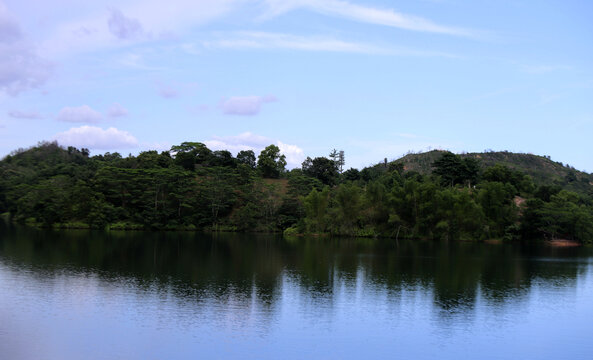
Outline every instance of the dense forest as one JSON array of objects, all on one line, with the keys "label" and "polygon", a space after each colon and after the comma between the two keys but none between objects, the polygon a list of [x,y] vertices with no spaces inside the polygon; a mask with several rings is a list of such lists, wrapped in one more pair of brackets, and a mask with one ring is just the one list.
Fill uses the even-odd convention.
[{"label": "dense forest", "polygon": [[[545,181],[534,172],[530,174],[504,162],[482,161],[480,156],[464,156],[446,152],[433,152],[427,157],[382,163],[359,170],[351,168],[344,171],[336,150],[326,157],[307,158],[300,168],[287,171],[285,158],[276,145],[267,146],[258,156],[251,150],[240,151],[235,157],[228,151],[212,151],[199,142],[186,142],[172,147],[169,152],[145,151],[136,156],[122,157],[118,152],[92,156],[87,149],[64,148],[53,142],[14,152],[0,161],[0,211],[5,219],[33,226],[61,228],[201,230],[208,231],[280,232],[290,235],[310,233],[349,236],[444,239],[448,240],[523,239],[565,239],[593,242],[593,188],[591,175],[568,169],[564,176]],[[422,171],[413,167],[413,162],[426,163]]]}]

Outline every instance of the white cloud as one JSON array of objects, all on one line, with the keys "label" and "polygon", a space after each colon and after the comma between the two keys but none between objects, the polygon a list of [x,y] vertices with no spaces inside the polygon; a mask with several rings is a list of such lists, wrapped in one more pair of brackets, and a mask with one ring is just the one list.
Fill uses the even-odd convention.
[{"label": "white cloud", "polygon": [[33,46],[26,40],[16,19],[8,11],[2,2],[0,2],[0,92],[4,92],[12,96],[15,96],[24,91],[37,88],[44,84],[51,74],[53,69],[52,63],[38,56]]},{"label": "white cloud", "polygon": [[128,111],[122,105],[118,103],[114,103],[107,111],[107,116],[114,118],[119,117],[123,117],[128,115]]},{"label": "white cloud", "polygon": [[78,107],[65,107],[61,109],[57,117],[57,120],[66,122],[81,123],[98,123],[102,118],[102,114],[94,110],[87,105],[83,105]]},{"label": "white cloud", "polygon": [[203,141],[210,148],[216,150],[228,150],[234,153],[243,150],[254,150],[262,149],[271,144],[275,142],[274,141],[266,137],[254,134],[250,132],[246,132],[235,136],[224,136],[226,137],[213,136],[211,140]]},{"label": "white cloud", "polygon": [[138,140],[133,136],[127,132],[111,127],[105,130],[98,127],[84,125],[76,128],[72,128],[67,131],[57,134],[53,138],[61,144],[67,146],[83,147],[91,149],[108,150],[130,148],[134,148],[138,146]]},{"label": "white cloud", "polygon": [[253,150],[257,156],[264,148],[272,144],[277,145],[280,149],[282,154],[286,155],[287,167],[290,168],[300,167],[305,157],[302,149],[296,145],[286,144],[278,140],[276,140],[249,132],[245,132],[236,136],[227,136],[223,137],[213,136],[211,140],[204,141],[204,144],[213,150],[228,150],[235,154],[242,150]]},{"label": "white cloud", "polygon": [[268,6],[268,11],[264,18],[277,16],[293,10],[304,8],[316,12],[327,15],[335,16],[361,22],[398,28],[407,30],[462,36],[473,36],[473,32],[467,29],[441,25],[437,24],[430,20],[420,17],[405,14],[389,9],[382,9],[354,4],[347,1],[337,0],[265,0]]},{"label": "white cloud", "polygon": [[222,109],[225,114],[232,115],[250,116],[257,115],[261,110],[263,104],[269,103],[277,101],[277,98],[274,96],[234,96],[236,97],[231,97],[223,101],[222,105]]},{"label": "white cloud", "polygon": [[131,39],[140,36],[143,32],[142,26],[138,20],[125,16],[120,10],[116,9],[110,9],[110,16],[107,22],[109,31],[116,37],[123,40]]},{"label": "white cloud", "polygon": [[296,145],[286,144],[278,140],[276,144],[280,149],[282,154],[286,155],[286,161],[290,168],[300,167],[305,158],[303,150]]},{"label": "white cloud", "polygon": [[17,119],[39,119],[43,118],[43,116],[37,112],[33,111],[11,111],[7,114],[11,117]]}]

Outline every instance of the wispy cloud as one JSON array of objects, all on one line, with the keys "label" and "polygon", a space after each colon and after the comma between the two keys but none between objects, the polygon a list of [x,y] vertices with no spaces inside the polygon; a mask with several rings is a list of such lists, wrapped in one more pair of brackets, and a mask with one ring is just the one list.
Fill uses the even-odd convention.
[{"label": "wispy cloud", "polygon": [[176,88],[171,85],[160,83],[157,84],[158,89],[158,93],[162,98],[169,99],[177,98],[179,96],[179,92]]},{"label": "wispy cloud", "polygon": [[239,96],[231,97],[223,101],[221,106],[224,113],[230,115],[251,116],[259,114],[263,105],[267,103],[276,102],[278,98],[268,95],[270,96]]},{"label": "wispy cloud", "polygon": [[127,148],[134,148],[138,146],[138,140],[133,136],[127,132],[111,127],[105,130],[101,128],[92,126],[85,126],[70,129],[64,132],[56,134],[54,137],[60,144],[78,147],[84,147],[92,149],[109,150]]},{"label": "wispy cloud", "polygon": [[11,117],[17,119],[42,119],[43,117],[42,115],[35,111],[11,111],[7,114]]},{"label": "wispy cloud", "polygon": [[51,74],[53,70],[53,65],[48,61],[38,56],[36,50],[32,44],[26,40],[18,21],[7,9],[4,4],[0,1],[0,92],[4,92],[12,96],[16,96],[24,91],[37,88],[44,84]]},{"label": "wispy cloud", "polygon": [[196,91],[200,86],[199,82],[189,81],[161,80],[156,80],[155,83],[157,92],[159,96],[166,99],[170,99],[177,98],[183,95],[190,95]]},{"label": "wispy cloud", "polygon": [[458,58],[455,54],[392,46],[377,46],[372,44],[348,41],[333,38],[325,36],[304,36],[281,33],[246,31],[223,33],[218,33],[215,39],[203,41],[202,46],[206,48],[238,49],[285,50],[292,50],[318,52],[352,53],[400,56],[439,57]]},{"label": "wispy cloud", "polygon": [[471,102],[485,100],[516,93],[519,89],[518,87],[506,87],[508,88],[503,88],[476,95],[472,96],[466,100],[468,101],[466,102]]},{"label": "wispy cloud", "polygon": [[101,113],[92,109],[92,108],[87,105],[83,105],[78,107],[65,107],[61,109],[57,116],[57,120],[65,122],[80,123],[95,123],[99,122],[102,118]]},{"label": "wispy cloud", "polygon": [[359,43],[344,41],[328,37],[314,36],[300,36],[280,33],[260,32],[250,32],[244,31],[224,34],[218,39],[203,41],[203,46],[209,48],[214,47],[219,48],[242,49],[289,49],[307,51],[339,52],[360,53],[376,53],[385,52],[381,48],[370,45]]},{"label": "wispy cloud", "polygon": [[4,43],[8,42],[17,41],[22,38],[22,32],[19,24],[17,20],[8,10],[4,4],[0,1],[0,42]]},{"label": "wispy cloud", "polygon": [[133,1],[121,2],[117,9],[111,8],[106,10],[106,6],[89,6],[89,12],[58,24],[54,30],[48,33],[43,45],[44,52],[54,58],[67,56],[73,53],[90,52],[129,46],[139,43],[162,40],[163,36],[185,32],[191,28],[206,24],[224,16],[244,4],[246,0],[169,0],[164,7],[162,0],[149,0]]},{"label": "wispy cloud", "polygon": [[536,104],[536,106],[541,106],[549,104],[563,98],[565,94],[560,92],[556,92],[542,91],[539,95],[539,100]]},{"label": "wispy cloud", "polygon": [[114,8],[110,10],[110,16],[107,21],[109,31],[116,37],[123,40],[131,39],[140,36],[143,32],[143,28],[140,22],[136,19],[125,16],[120,10]]},{"label": "wispy cloud", "polygon": [[117,103],[114,103],[107,111],[107,116],[112,118],[123,117],[128,115],[128,110],[124,108],[121,104]]},{"label": "wispy cloud", "polygon": [[390,9],[384,9],[354,4],[348,1],[336,0],[265,0],[268,6],[268,11],[263,18],[267,18],[277,16],[293,10],[304,8],[309,10],[327,15],[340,17],[361,22],[392,27],[407,30],[442,34],[459,36],[472,37],[476,35],[473,30],[458,27],[442,25],[421,17],[406,14]]},{"label": "wispy cloud", "polygon": [[[49,34],[43,46],[46,53],[54,57],[75,52],[85,52],[127,47],[138,43],[160,41],[165,34],[177,36],[183,33],[221,18],[227,15],[250,9],[255,14],[263,12],[260,19],[266,19],[297,9],[306,9],[323,14],[371,24],[416,31],[463,36],[475,36],[475,31],[462,28],[441,25],[425,18],[408,15],[392,10],[359,5],[343,0],[170,0],[165,8],[159,0],[129,1],[120,7],[87,14],[88,16],[61,23]],[[414,51],[406,49],[385,49],[371,44],[341,40],[326,36],[308,36],[254,32],[247,32],[224,38],[205,41],[201,45],[214,47],[235,48],[274,48],[357,53],[398,53],[414,55]],[[182,43],[181,50],[193,54],[199,53],[201,49],[186,41]],[[133,54],[123,59],[122,63],[140,68],[143,66]],[[423,55],[421,51],[416,54]]]},{"label": "wispy cloud", "polygon": [[124,66],[138,70],[151,71],[157,72],[167,70],[169,70],[165,67],[154,66],[146,64],[145,54],[140,53],[136,52],[127,52],[118,58],[118,63]]}]

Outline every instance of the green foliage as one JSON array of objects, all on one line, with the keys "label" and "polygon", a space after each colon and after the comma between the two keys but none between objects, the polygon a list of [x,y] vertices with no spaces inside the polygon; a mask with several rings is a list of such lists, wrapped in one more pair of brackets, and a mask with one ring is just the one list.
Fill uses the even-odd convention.
[{"label": "green foliage", "polygon": [[316,233],[325,232],[328,228],[328,216],[329,194],[330,192],[329,187],[325,186],[321,192],[314,189],[305,197],[303,199],[306,215],[305,222],[306,222],[308,231]]},{"label": "green foliage", "polygon": [[234,191],[237,180],[236,174],[231,170],[221,166],[204,169],[199,172],[200,177],[197,183],[196,189],[198,196],[202,203],[201,208],[208,208],[209,214],[205,217],[209,217],[213,228],[216,228],[221,217],[225,217],[231,209],[236,197]]},{"label": "green foliage", "polygon": [[[463,159],[468,158],[479,159],[481,169],[486,170],[498,164],[508,168],[519,172],[524,175],[528,175],[532,180],[535,186],[550,185],[559,185],[568,190],[583,194],[591,194],[593,187],[590,183],[593,182],[593,177],[589,174],[576,170],[561,163],[553,161],[547,156],[541,156],[523,153],[513,153],[506,151],[492,152],[494,151],[487,151],[483,153],[470,153],[458,155]],[[411,153],[395,161],[394,163],[403,164],[407,171],[415,171],[424,175],[428,175],[432,173],[432,164],[442,156],[444,152],[439,150],[435,150],[425,153]],[[491,181],[500,181],[498,180],[488,180]]]},{"label": "green foliage", "polygon": [[362,210],[363,198],[361,189],[352,183],[344,183],[346,184],[341,184],[335,189],[334,193],[331,219],[332,219],[334,231],[341,234],[355,234],[358,229]]},{"label": "green foliage", "polygon": [[355,181],[360,179],[360,174],[359,170],[352,168],[350,168],[343,173],[343,177],[345,181]]},{"label": "green foliage", "polygon": [[108,230],[120,231],[125,230],[140,230],[144,229],[144,226],[140,224],[136,224],[128,222],[118,222],[111,224],[108,226]]},{"label": "green foliage", "polygon": [[185,142],[181,144],[171,147],[171,151],[174,155],[174,163],[186,169],[191,171],[200,165],[207,165],[212,155],[212,151],[206,147],[203,143],[197,142]]},{"label": "green foliage", "polygon": [[440,191],[437,198],[439,203],[437,214],[438,223],[446,224],[446,227],[442,229],[438,236],[442,238],[449,239],[471,240],[474,241],[482,239],[484,234],[483,230],[484,216],[481,208],[475,201],[471,192],[466,189],[460,191],[453,189],[448,189]]},{"label": "green foliage", "polygon": [[283,234],[285,237],[289,237],[298,235],[299,233],[298,228],[295,226],[291,227],[289,227],[284,230]]},{"label": "green foliage", "polygon": [[253,169],[256,167],[256,158],[255,154],[253,150],[243,150],[238,152],[237,157],[237,161],[241,164],[247,165],[249,167]]},{"label": "green foliage", "polygon": [[237,162],[229,151],[225,150],[213,151],[209,161],[209,166],[220,167],[232,167],[236,166]]},{"label": "green foliage", "polygon": [[556,185],[543,185],[539,187],[538,187],[534,194],[535,197],[545,202],[547,202],[551,201],[551,197],[554,195],[558,194],[562,189],[560,186]]},{"label": "green foliage", "polygon": [[376,180],[385,172],[385,169],[378,167],[367,167],[360,171],[360,177],[363,181],[367,182],[371,181]]},{"label": "green foliage", "polygon": [[516,190],[510,183],[504,184],[500,182],[484,182],[479,185],[478,201],[487,220],[488,224],[487,232],[490,237],[500,237],[504,236],[507,227],[511,225],[517,220],[518,210],[513,201]]},{"label": "green foliage", "polygon": [[461,157],[450,152],[445,152],[440,158],[433,163],[433,173],[440,176],[444,185],[468,184],[469,186],[476,183],[478,178],[480,168],[478,160],[471,158],[466,158],[462,159]]},{"label": "green foliage", "polygon": [[[89,228],[119,230],[144,229],[283,232],[293,235],[307,232],[366,237],[427,238],[450,240],[480,240],[488,238],[520,239],[563,238],[589,242],[593,241],[593,200],[589,177],[572,169],[553,184],[535,184],[534,177],[504,163],[484,166],[484,158],[431,151],[426,166],[434,165],[434,173],[419,172],[408,162],[381,163],[361,170],[351,169],[339,175],[334,160],[322,157],[306,160],[301,168],[285,172],[286,160],[276,145],[264,148],[256,162],[254,151],[241,151],[235,159],[229,151],[211,151],[203,143],[186,142],[171,148],[171,152],[144,151],[137,156],[123,157],[116,152],[90,157],[87,149],[62,148],[55,143],[42,143],[28,150],[18,150],[0,161],[0,212],[5,218],[32,226],[62,228]],[[590,191],[567,191],[577,186]],[[506,159],[515,159],[514,155],[506,154]]]},{"label": "green foliage", "polygon": [[378,181],[374,181],[367,184],[364,194],[364,201],[365,203],[366,215],[368,222],[378,227],[386,223],[389,217],[389,214],[387,206],[387,190],[384,184]]},{"label": "green foliage", "polygon": [[497,164],[485,170],[483,176],[483,180],[493,182],[497,182],[513,186],[515,190],[513,194],[531,194],[534,190],[534,185],[530,177],[517,170],[514,170],[501,164]]},{"label": "green foliage", "polygon": [[546,202],[540,199],[533,199],[529,201],[524,216],[521,229],[525,237],[530,238],[546,237],[547,238],[562,238],[587,242],[593,242],[593,208],[576,193],[563,190],[558,193],[551,196],[550,201]]},{"label": "green foliage", "polygon": [[89,229],[90,225],[86,223],[80,222],[67,222],[65,223],[56,223],[52,224],[52,228],[57,229]]},{"label": "green foliage", "polygon": [[317,157],[313,159],[307,157],[307,159],[303,162],[302,166],[302,170],[305,175],[315,178],[322,182],[323,184],[331,186],[335,185],[338,181],[339,177],[338,169],[335,161],[329,159],[324,157]]},{"label": "green foliage", "polygon": [[282,155],[279,148],[274,144],[268,146],[263,150],[261,152],[258,158],[257,167],[260,171],[263,177],[270,178],[277,178],[285,171],[286,161],[285,155]]}]

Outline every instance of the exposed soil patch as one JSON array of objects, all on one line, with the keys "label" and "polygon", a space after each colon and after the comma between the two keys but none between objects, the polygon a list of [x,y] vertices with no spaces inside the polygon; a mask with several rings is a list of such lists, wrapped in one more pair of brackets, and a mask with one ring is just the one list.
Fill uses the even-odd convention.
[{"label": "exposed soil patch", "polygon": [[492,244],[499,245],[503,243],[503,240],[501,239],[488,239],[483,242],[487,244]]},{"label": "exposed soil patch", "polygon": [[582,244],[578,242],[573,240],[559,239],[554,239],[546,242],[549,246],[558,247],[577,247],[582,245]]},{"label": "exposed soil patch", "polygon": [[286,179],[264,179],[264,182],[269,185],[272,185],[277,187],[277,193],[280,195],[286,195],[286,194],[288,190],[288,180]]},{"label": "exposed soil patch", "polygon": [[522,207],[526,201],[526,199],[519,196],[515,196],[513,200],[516,206],[518,207]]}]

